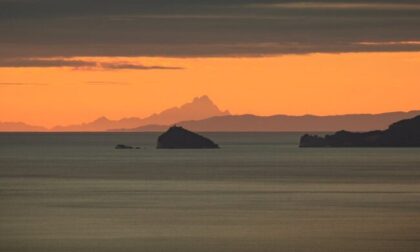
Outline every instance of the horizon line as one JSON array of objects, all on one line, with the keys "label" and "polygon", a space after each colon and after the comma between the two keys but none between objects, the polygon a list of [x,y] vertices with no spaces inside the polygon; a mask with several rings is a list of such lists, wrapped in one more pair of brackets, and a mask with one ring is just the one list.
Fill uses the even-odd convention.
[{"label": "horizon line", "polygon": [[[354,113],[332,114],[328,114],[324,115],[320,114],[313,114],[309,113],[303,114],[279,114],[261,115],[249,113],[239,114],[220,115],[212,116],[205,118],[197,120],[183,120],[174,123],[186,122],[207,120],[211,118],[230,117],[250,116],[259,117],[263,117],[265,118],[278,116],[293,117],[327,117],[350,116],[371,116],[388,114],[399,113],[407,113],[420,112],[420,108],[418,109],[413,109],[405,111],[404,110],[390,111],[374,113]],[[43,130],[33,132],[65,132],[69,133],[74,132],[72,131],[55,131],[51,129],[58,127],[63,127],[82,124],[87,124],[92,122],[100,118],[103,118],[109,121],[120,121],[124,119],[136,118],[137,119],[143,119],[140,117],[132,116],[128,117],[124,117],[117,119],[111,119],[105,116],[99,116],[94,119],[90,121],[84,121],[76,123],[66,125],[58,124],[50,127],[28,123],[24,121],[4,121],[0,120],[0,124],[23,124],[26,126],[34,127],[43,128]],[[146,124],[141,126],[146,126],[150,125],[159,126],[167,126],[171,124]],[[0,131],[1,132],[11,132],[9,133],[18,132],[31,132],[33,131]],[[74,131],[76,133],[79,132],[108,132],[106,131]],[[228,111],[227,109],[222,111]],[[276,130],[272,132],[277,132]]]}]

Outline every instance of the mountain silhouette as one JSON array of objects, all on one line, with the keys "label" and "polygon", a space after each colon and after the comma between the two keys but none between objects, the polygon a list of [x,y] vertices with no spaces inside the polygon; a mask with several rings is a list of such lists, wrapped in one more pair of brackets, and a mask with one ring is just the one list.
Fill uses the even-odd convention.
[{"label": "mountain silhouette", "polygon": [[211,100],[208,96],[195,97],[192,101],[177,107],[173,107],[156,114],[152,114],[151,116],[144,118],[138,118],[134,117],[128,118],[124,118],[120,120],[111,120],[105,117],[101,117],[91,122],[66,126],[57,126],[52,129],[52,131],[106,131],[112,129],[135,128],[143,125],[154,124],[160,125],[165,124],[173,124],[179,121],[190,120],[199,120],[215,116],[220,116],[229,115],[229,111],[221,111]]},{"label": "mountain silhouette", "polygon": [[43,127],[39,126],[35,126],[31,125],[21,122],[0,122],[0,132],[20,132],[22,131],[31,132],[46,131],[47,129]]},{"label": "mountain silhouette", "polygon": [[377,114],[354,114],[322,116],[312,115],[293,116],[286,115],[259,116],[250,114],[240,115],[232,115],[227,111],[220,110],[211,100],[208,96],[195,97],[192,101],[177,107],[173,107],[144,118],[131,117],[118,120],[112,120],[105,117],[101,117],[91,122],[66,126],[57,126],[51,129],[29,125],[24,123],[0,123],[0,131],[30,131],[87,132],[91,131],[95,132],[100,131],[123,132],[144,132],[153,131],[162,132],[174,124],[196,131],[203,132],[207,131],[242,132],[314,132],[332,132],[340,130],[357,131],[368,131],[376,129],[382,130],[387,128],[393,122],[414,117],[420,114],[420,110],[405,112],[392,112]]},{"label": "mountain silhouette", "polygon": [[420,116],[413,117],[415,118],[401,120],[390,125],[388,129],[384,130],[378,130],[366,132],[353,132],[342,130],[331,135],[327,135],[324,137],[316,135],[312,135],[306,134],[301,137],[299,146],[302,147],[420,147]]},{"label": "mountain silhouette", "polygon": [[105,117],[101,117],[91,122],[66,126],[57,126],[51,129],[51,131],[105,131],[116,126],[121,127],[133,127],[133,125],[141,125],[141,120],[142,119],[133,117],[131,118],[125,118],[118,120],[111,120]]},{"label": "mountain silhouette", "polygon": [[[267,116],[245,115],[236,115],[218,116],[200,120],[193,120],[177,122],[176,124],[187,128],[191,130],[204,132],[209,131],[216,131],[233,132],[237,131],[260,132],[278,132],[282,131],[309,132],[324,132],[341,130],[342,129],[354,131],[367,131],[375,129],[386,129],[388,125],[396,121],[409,118],[420,115],[420,111],[412,111],[408,112],[393,112],[378,114],[357,114],[341,115],[323,116],[307,115],[299,116],[279,115]],[[150,124],[131,129],[123,130],[124,131],[140,132],[143,131],[164,131],[169,125],[154,125]]]},{"label": "mountain silhouette", "polygon": [[158,114],[154,114],[142,120],[142,125],[151,124],[171,124],[175,123],[179,121],[190,120],[199,120],[211,117],[228,115],[231,114],[227,111],[222,111],[212,102],[208,96],[204,95],[204,96],[194,98],[192,102],[187,103],[179,107],[176,107],[165,110]]}]

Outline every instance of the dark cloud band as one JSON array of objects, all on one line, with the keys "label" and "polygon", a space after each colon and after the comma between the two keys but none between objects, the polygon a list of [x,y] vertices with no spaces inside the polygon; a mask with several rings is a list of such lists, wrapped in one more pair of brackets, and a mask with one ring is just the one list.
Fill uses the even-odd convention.
[{"label": "dark cloud band", "polygon": [[[13,0],[0,0],[0,57],[52,57],[93,56],[173,56],[180,57],[213,56],[233,56],[323,52],[415,51],[420,51],[420,31],[420,2],[412,0],[393,1],[383,0],[352,1],[348,0],[303,1],[271,0],[142,0],[77,0],[67,1],[39,0],[35,1]],[[126,66],[127,69],[136,67]]]},{"label": "dark cloud band", "polygon": [[179,70],[184,68],[178,67],[159,66],[157,65],[149,66],[141,65],[126,63],[103,63],[99,65],[101,66],[100,67],[107,69],[123,69],[127,70],[131,69],[136,70]]},{"label": "dark cloud band", "polygon": [[77,69],[94,69],[117,70],[177,70],[184,69],[180,67],[164,66],[158,66],[156,65],[150,66],[138,64],[121,62],[100,62],[84,60],[60,59],[38,58],[4,58],[0,60],[0,67],[12,67],[16,68],[37,67],[71,67]]}]

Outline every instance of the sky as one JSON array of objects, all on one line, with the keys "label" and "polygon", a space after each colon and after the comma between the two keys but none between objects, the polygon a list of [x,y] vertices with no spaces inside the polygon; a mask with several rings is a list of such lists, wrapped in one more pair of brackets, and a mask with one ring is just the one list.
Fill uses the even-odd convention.
[{"label": "sky", "polygon": [[21,121],[38,125],[49,126],[84,122],[103,116],[115,119],[133,116],[143,117],[155,112],[190,101],[195,96],[208,95],[222,109],[227,109],[235,114],[251,113],[260,115],[281,114],[318,114],[373,113],[420,109],[420,103],[417,95],[420,91],[420,2],[375,0],[362,1],[328,0],[324,1],[212,0],[117,0],[76,0],[68,1],[38,0],[0,0],[0,121]]}]

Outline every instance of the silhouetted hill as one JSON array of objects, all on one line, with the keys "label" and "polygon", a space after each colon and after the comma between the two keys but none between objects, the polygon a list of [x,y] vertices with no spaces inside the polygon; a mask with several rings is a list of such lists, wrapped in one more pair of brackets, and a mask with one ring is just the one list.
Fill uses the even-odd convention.
[{"label": "silhouetted hill", "polygon": [[351,132],[342,130],[331,135],[326,135],[324,138],[316,135],[305,135],[300,138],[300,147],[420,147],[420,116],[413,117],[415,118],[402,120],[392,124],[388,129],[383,131],[379,130],[367,132]]},{"label": "silhouetted hill", "polygon": [[[178,122],[175,124],[185,127],[194,131],[199,131],[203,132],[210,131],[258,131],[268,132],[291,131],[317,131],[321,132],[336,131],[342,129],[353,131],[366,131],[376,129],[384,129],[393,122],[415,116],[420,115],[420,111],[412,111],[408,112],[394,112],[378,114],[356,114],[344,115],[322,116],[309,115],[299,116],[278,115],[268,116],[242,115],[218,116],[201,120],[185,121]],[[167,125],[147,125],[136,128],[116,131],[131,131],[135,132],[144,131],[161,131],[168,127]]]},{"label": "silhouetted hill", "polygon": [[219,146],[209,139],[205,137],[185,129],[183,127],[173,126],[168,129],[168,130],[158,137],[157,146],[158,149],[178,149],[182,148],[184,149],[188,148],[192,149],[215,148],[219,148]]},{"label": "silhouetted hill", "polygon": [[31,132],[46,131],[46,128],[41,127],[39,126],[35,126],[20,122],[0,122],[0,132],[20,132],[24,131]]},{"label": "silhouetted hill", "polygon": [[229,115],[229,111],[222,111],[212,102],[208,96],[195,97],[192,102],[190,102],[178,107],[174,107],[142,119],[133,117],[131,118],[126,118],[119,120],[111,120],[105,117],[101,117],[91,122],[74,125],[64,126],[58,126],[53,128],[52,131],[106,131],[112,129],[118,129],[133,128],[150,124],[172,124],[179,121],[190,120],[199,120],[214,116]]}]

